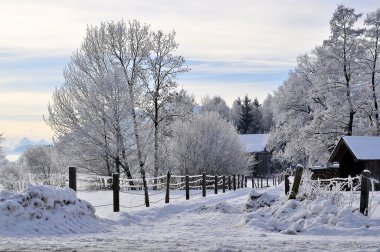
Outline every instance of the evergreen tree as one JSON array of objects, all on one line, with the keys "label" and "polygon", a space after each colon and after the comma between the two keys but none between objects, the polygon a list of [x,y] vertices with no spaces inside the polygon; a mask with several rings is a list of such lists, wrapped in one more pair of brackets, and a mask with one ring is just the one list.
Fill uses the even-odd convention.
[{"label": "evergreen tree", "polygon": [[251,122],[250,131],[253,135],[254,134],[262,133],[262,118],[261,105],[258,100],[256,96],[255,98],[252,105],[253,109],[253,121]]},{"label": "evergreen tree", "polygon": [[242,101],[241,104],[241,116],[240,121],[238,124],[238,131],[242,134],[248,134],[252,133],[251,130],[252,123],[254,122],[254,110],[253,105],[251,99],[250,100],[247,94]]},{"label": "evergreen tree", "polygon": [[263,132],[262,127],[263,123],[262,122],[262,116],[261,105],[256,97],[253,102],[246,94],[242,101],[239,96],[234,102],[231,111],[231,117],[237,129],[240,134],[255,134]]}]

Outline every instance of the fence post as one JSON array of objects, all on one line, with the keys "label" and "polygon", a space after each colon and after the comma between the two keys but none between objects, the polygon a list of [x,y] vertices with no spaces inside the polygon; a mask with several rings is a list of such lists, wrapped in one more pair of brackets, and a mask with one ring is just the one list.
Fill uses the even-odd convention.
[{"label": "fence post", "polygon": [[226,183],[224,182],[226,182],[225,178],[226,179],[224,174],[222,178],[223,184],[223,190],[222,188],[223,193],[225,193],[225,189]]},{"label": "fence post", "polygon": [[231,176],[229,176],[228,185],[228,189],[231,190]]},{"label": "fence post", "polygon": [[285,195],[288,195],[290,188],[289,175],[285,175]]},{"label": "fence post", "polygon": [[297,167],[291,192],[289,196],[289,199],[295,199],[298,193],[298,191],[300,184],[303,171],[303,167],[300,165],[297,166]]},{"label": "fence post", "polygon": [[77,185],[76,178],[76,167],[69,167],[69,188],[73,189],[75,192],[77,189],[76,183]]},{"label": "fence post", "polygon": [[218,177],[219,176],[215,175],[214,180],[214,194],[218,194]]},{"label": "fence post", "polygon": [[190,198],[190,193],[189,190],[190,190],[189,186],[190,188],[189,183],[189,177],[187,174],[185,177],[185,181],[186,195],[186,200],[189,200]]},{"label": "fence post", "polygon": [[169,170],[167,174],[166,186],[166,190],[165,203],[169,203],[170,199],[170,181],[171,175]]},{"label": "fence post", "polygon": [[118,173],[114,173],[113,176],[113,212],[119,212],[120,210],[119,192],[120,188],[119,187],[119,175]]},{"label": "fence post", "polygon": [[236,176],[237,175],[233,174],[233,190],[236,190]]},{"label": "fence post", "polygon": [[203,177],[202,182],[202,196],[205,197],[206,197],[206,174],[207,173],[203,172],[202,177]]},{"label": "fence post", "polygon": [[371,184],[369,177],[371,176],[371,172],[367,170],[364,170],[362,174],[361,181],[361,185],[360,204],[360,211],[363,215],[368,216],[368,212],[369,194],[369,188]]}]

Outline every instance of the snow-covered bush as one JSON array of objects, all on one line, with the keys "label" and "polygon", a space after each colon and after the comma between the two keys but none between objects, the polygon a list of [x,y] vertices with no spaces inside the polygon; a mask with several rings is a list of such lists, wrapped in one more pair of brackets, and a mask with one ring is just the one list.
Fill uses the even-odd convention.
[{"label": "snow-covered bush", "polygon": [[36,146],[28,149],[24,152],[18,165],[23,167],[25,174],[29,179],[27,182],[39,183],[42,184],[58,186],[63,186],[66,184],[67,176],[67,167],[64,163],[59,154],[55,146]]},{"label": "snow-covered bush", "polygon": [[[280,196],[282,192],[282,185],[270,190],[261,194],[256,190],[251,193],[247,203],[247,212],[245,215],[246,226],[265,231],[279,232],[283,234],[296,234],[301,232],[308,234],[322,235],[330,232],[332,233],[353,234],[376,233],[380,228],[380,219],[369,218],[358,212],[353,210],[349,204],[341,205],[342,202],[337,202],[335,198],[327,193],[308,198],[298,198],[294,200],[288,200],[287,195]],[[348,192],[342,193],[342,195],[350,193]],[[281,192],[277,189],[281,187]],[[336,195],[334,191],[332,195]]]},{"label": "snow-covered bush", "polygon": [[4,190],[13,191],[21,191],[25,189],[26,182],[28,181],[25,172],[21,166],[13,162],[8,162],[0,168],[0,188],[3,188]]},{"label": "snow-covered bush", "polygon": [[306,199],[313,200],[319,197],[330,199],[333,203],[335,205],[339,207],[343,207],[347,206],[352,207],[355,202],[357,203],[359,199],[357,191],[360,190],[360,177],[353,178],[349,177],[345,179],[344,178],[322,179],[312,179],[312,172],[308,169],[304,169],[302,178],[297,199],[301,200]]},{"label": "snow-covered bush", "polygon": [[[247,203],[247,213],[245,217],[247,225],[269,231],[275,231],[287,234],[296,234],[300,232],[305,232],[311,234],[321,234],[332,230],[346,233],[357,232],[363,232],[370,227],[377,231],[380,227],[380,220],[366,217],[359,212],[360,193],[359,188],[360,177],[341,179],[311,180],[312,171],[305,169],[304,170],[298,194],[295,200],[288,200],[288,196],[283,195],[283,183],[278,186],[263,193],[256,191],[252,191]],[[373,190],[370,196],[369,212],[369,217],[378,204],[376,201]],[[294,179],[290,177],[291,182]]]},{"label": "snow-covered bush", "polygon": [[201,114],[197,114],[189,120],[185,121],[177,121],[174,127],[170,153],[173,167],[179,168],[179,173],[192,175],[206,172],[209,174],[230,174],[236,172],[244,172],[248,165],[248,161],[236,131],[232,124],[221,118],[219,114],[215,112],[206,112]]}]

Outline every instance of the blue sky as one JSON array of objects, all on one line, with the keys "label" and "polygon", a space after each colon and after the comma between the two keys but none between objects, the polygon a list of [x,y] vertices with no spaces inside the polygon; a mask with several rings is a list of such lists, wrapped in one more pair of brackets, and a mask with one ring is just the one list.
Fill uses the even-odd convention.
[{"label": "blue sky", "polygon": [[195,0],[189,1],[167,0],[154,1],[146,0],[113,0],[109,1],[91,0],[33,0],[1,0],[0,8],[0,130],[7,139],[7,146],[13,146],[23,135],[33,140],[45,139],[51,141],[52,133],[42,120],[47,111],[47,105],[51,98],[52,91],[63,83],[62,72],[71,55],[80,45],[84,37],[87,25],[98,25],[101,21],[137,19],[141,22],[150,24],[152,29],[161,29],[167,32],[173,30],[177,32],[176,39],[180,45],[177,53],[185,57],[189,66],[192,70],[179,78],[180,86],[194,94],[198,101],[206,95],[220,95],[230,104],[239,96],[249,95],[262,101],[286,79],[288,73],[295,65],[296,57],[311,50],[329,36],[329,21],[337,5],[341,3],[364,13],[375,10],[380,7],[379,0],[344,1],[326,0],[234,0]]}]

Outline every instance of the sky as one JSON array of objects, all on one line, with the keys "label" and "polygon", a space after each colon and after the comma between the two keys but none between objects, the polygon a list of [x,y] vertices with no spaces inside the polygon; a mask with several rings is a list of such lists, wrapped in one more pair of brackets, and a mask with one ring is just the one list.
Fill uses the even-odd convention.
[{"label": "sky", "polygon": [[380,7],[380,0],[263,0],[193,0],[189,1],[167,0],[154,1],[150,0],[111,0],[107,1],[95,0],[0,0],[0,132],[7,139],[5,145],[8,149],[15,145],[24,136],[36,141],[43,139],[51,142],[53,133],[42,119],[47,115],[47,105],[51,100],[52,92],[64,82],[62,73],[73,52],[81,46],[88,25],[98,25],[103,21],[136,19],[143,23],[149,24],[153,30],[176,31],[176,41],[180,44],[176,54],[184,57],[191,71],[181,76],[178,81],[180,87],[195,95],[198,102],[206,95],[213,96],[218,95],[225,99],[230,106],[236,98],[246,94],[263,102],[267,95],[277,89],[287,77],[289,71],[295,67],[296,57],[308,52],[329,37],[329,21],[338,4],[343,4],[349,7],[355,8],[357,12],[367,13]]}]

